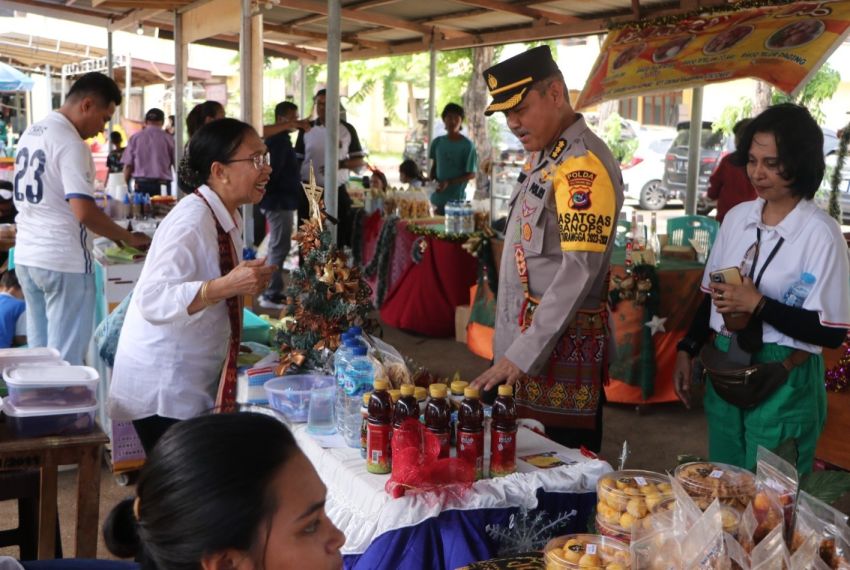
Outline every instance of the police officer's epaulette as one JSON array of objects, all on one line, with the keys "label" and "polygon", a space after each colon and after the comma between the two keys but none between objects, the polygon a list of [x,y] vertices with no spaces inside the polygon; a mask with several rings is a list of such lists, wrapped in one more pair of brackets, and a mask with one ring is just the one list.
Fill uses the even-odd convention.
[{"label": "police officer's epaulette", "polygon": [[561,137],[554,146],[552,150],[549,154],[549,158],[553,160],[557,160],[561,155],[569,146],[566,140]]}]

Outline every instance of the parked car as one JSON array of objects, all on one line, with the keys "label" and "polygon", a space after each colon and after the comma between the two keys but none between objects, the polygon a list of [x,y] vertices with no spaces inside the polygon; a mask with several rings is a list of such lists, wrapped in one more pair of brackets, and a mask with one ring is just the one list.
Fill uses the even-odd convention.
[{"label": "parked car", "polygon": [[666,202],[661,186],[666,153],[674,139],[675,133],[674,129],[652,130],[640,129],[637,134],[639,143],[631,161],[621,166],[624,185],[624,192],[626,197],[638,200],[642,209],[655,210],[662,208]]},{"label": "parked car", "polygon": [[[690,128],[690,121],[677,124],[677,134],[665,156],[664,172],[660,188],[662,195],[653,209],[660,209],[670,200],[684,200],[686,191]],[[697,184],[697,213],[707,215],[714,207],[715,203],[707,198],[707,189],[710,176],[723,156],[734,151],[734,137],[725,135],[721,132],[712,132],[712,122],[702,122],[700,165]]]}]

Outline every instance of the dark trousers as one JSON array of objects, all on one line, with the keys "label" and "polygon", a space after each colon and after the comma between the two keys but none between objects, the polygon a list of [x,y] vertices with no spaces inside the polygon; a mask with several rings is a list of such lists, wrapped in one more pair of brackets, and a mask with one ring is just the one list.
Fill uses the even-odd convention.
[{"label": "dark trousers", "polygon": [[146,194],[152,196],[157,196],[161,195],[163,185],[170,185],[170,181],[164,181],[152,179],[134,179],[135,185],[135,192]]},{"label": "dark trousers", "polygon": [[[568,448],[578,449],[583,446],[587,449],[596,453],[599,453],[601,449],[603,426],[602,420],[603,416],[603,406],[606,401],[605,396],[604,387],[601,387],[600,400],[595,419],[595,429],[556,428],[558,427],[545,426],[546,430],[546,436],[556,442]],[[497,389],[492,389],[484,392],[481,399],[486,403],[492,405],[497,395]]]},{"label": "dark trousers", "polygon": [[149,417],[138,420],[133,420],[133,425],[145,451],[146,455],[150,455],[156,444],[165,432],[173,425],[180,420],[154,415]]}]

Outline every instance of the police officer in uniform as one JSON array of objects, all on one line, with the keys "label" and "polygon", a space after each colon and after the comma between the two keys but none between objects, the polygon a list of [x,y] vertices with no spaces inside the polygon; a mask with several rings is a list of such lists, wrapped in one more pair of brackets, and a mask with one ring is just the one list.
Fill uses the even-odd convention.
[{"label": "police officer in uniform", "polygon": [[503,382],[514,386],[520,416],[537,419],[546,426],[548,436],[564,445],[597,451],[601,448],[603,385],[607,379],[608,329],[607,301],[609,264],[613,249],[616,223],[624,201],[620,167],[605,143],[589,129],[583,117],[572,109],[566,84],[547,46],[537,47],[498,64],[483,73],[493,100],[485,113],[504,112],[509,127],[530,153],[511,197],[498,292],[493,366],[472,382],[474,386],[490,390]]}]

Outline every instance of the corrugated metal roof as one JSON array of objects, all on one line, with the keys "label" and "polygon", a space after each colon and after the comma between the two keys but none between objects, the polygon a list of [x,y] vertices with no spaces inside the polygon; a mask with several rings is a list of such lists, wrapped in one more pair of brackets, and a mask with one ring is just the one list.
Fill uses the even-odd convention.
[{"label": "corrugated metal roof", "polygon": [[[343,59],[348,59],[414,52],[426,49],[432,39],[437,49],[445,49],[585,35],[605,31],[611,23],[635,20],[660,14],[689,13],[702,7],[726,4],[725,0],[365,0],[342,0]],[[239,4],[239,0],[10,0],[3,2],[14,9],[127,29],[141,21],[147,26],[158,26],[167,38],[173,27],[173,10],[184,12],[211,1],[227,1]],[[314,61],[322,58],[327,6],[326,0],[262,0],[254,4],[256,13],[261,13],[269,35],[267,45],[270,54],[284,55],[282,51]],[[209,42],[237,47],[238,35],[209,38]]]}]

